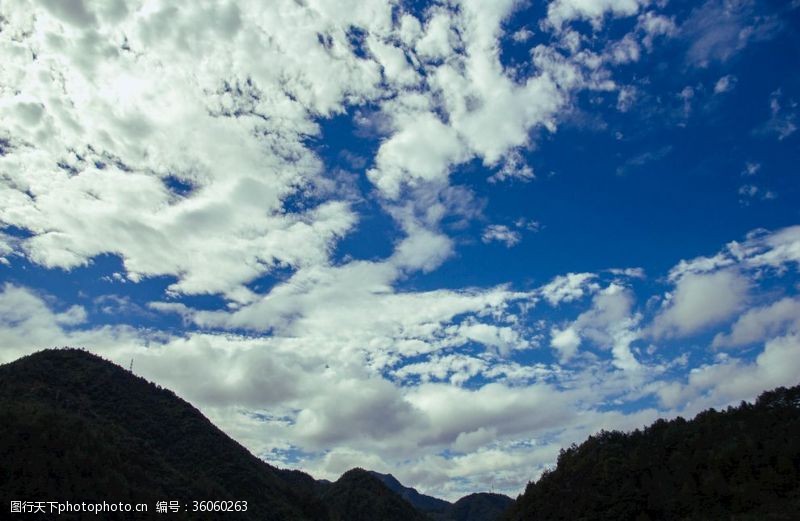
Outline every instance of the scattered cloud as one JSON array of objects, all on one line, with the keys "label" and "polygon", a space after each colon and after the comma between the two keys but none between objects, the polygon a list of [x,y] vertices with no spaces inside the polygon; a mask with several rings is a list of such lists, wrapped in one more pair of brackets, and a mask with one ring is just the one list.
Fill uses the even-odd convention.
[{"label": "scattered cloud", "polygon": [[562,28],[564,24],[576,20],[588,20],[594,27],[599,29],[605,16],[619,17],[624,16],[630,16],[636,14],[641,6],[647,4],[647,0],[593,0],[589,1],[581,0],[553,0],[548,6],[547,17],[548,23],[558,29]]},{"label": "scattered cloud", "polygon": [[742,176],[753,176],[757,174],[761,169],[761,164],[757,162],[751,162],[749,161],[745,163],[745,166],[741,173]]},{"label": "scattered cloud", "polygon": [[780,21],[773,16],[762,15],[756,7],[756,2],[752,0],[708,0],[700,6],[696,7],[680,27],[681,36],[688,41],[687,60],[693,65],[700,67],[707,67],[713,62],[725,62],[752,42],[762,41],[772,38],[781,27]]},{"label": "scattered cloud", "polygon": [[484,243],[489,243],[495,241],[503,243],[508,248],[512,247],[519,243],[521,239],[521,234],[505,225],[499,225],[496,224],[487,226],[484,230],[481,238]]},{"label": "scattered cloud", "polygon": [[715,94],[720,94],[728,92],[734,89],[736,84],[738,80],[736,76],[730,75],[725,75],[718,80],[715,84],[713,89]]},{"label": "scattered cloud", "polygon": [[763,189],[753,184],[747,184],[739,187],[738,192],[740,199],[740,204],[747,205],[753,200],[771,200],[776,198],[777,194],[770,190]]},{"label": "scattered cloud", "polygon": [[571,302],[593,293],[601,288],[595,281],[597,275],[590,273],[570,273],[565,275],[559,275],[547,284],[539,288],[539,292],[544,299],[548,301],[551,305],[555,306],[563,302]]},{"label": "scattered cloud", "polygon": [[766,122],[756,129],[756,134],[769,135],[776,135],[780,142],[792,135],[797,129],[797,111],[798,103],[792,99],[787,99],[780,90],[776,90],[771,94],[769,99],[770,117]]}]

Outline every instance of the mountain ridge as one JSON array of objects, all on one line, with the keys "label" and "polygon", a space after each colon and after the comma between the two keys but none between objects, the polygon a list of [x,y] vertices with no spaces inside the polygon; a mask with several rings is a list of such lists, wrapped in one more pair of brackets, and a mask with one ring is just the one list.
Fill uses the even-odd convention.
[{"label": "mountain ridge", "polygon": [[[346,472],[336,481],[317,480],[302,471],[272,467],[213,425],[199,410],[173,393],[85,350],[51,348],[0,366],[0,495],[6,500],[48,500],[154,502],[175,499],[248,501],[249,510],[235,519],[350,521],[377,519],[385,521],[528,521],[568,519],[627,520],[684,519],[791,520],[800,509],[800,386],[763,392],[756,401],[718,411],[710,409],[691,419],[658,420],[649,426],[629,432],[602,431],[561,451],[556,467],[533,482],[515,500],[499,494],[475,493],[450,503],[405,486],[392,475],[356,468]],[[171,515],[173,519],[234,519],[211,513],[191,513],[185,510]],[[143,519],[147,516],[105,516],[110,519]]]},{"label": "mountain ridge", "polygon": [[[374,519],[420,521],[430,518],[379,479],[378,474],[353,468],[334,482],[318,480],[301,471],[274,467],[251,454],[248,450],[211,423],[199,410],[170,391],[86,350],[70,348],[43,350],[0,366],[0,453],[6,472],[0,473],[0,496],[6,499],[34,500],[43,494],[52,500],[147,502],[152,509],[158,500],[248,500],[248,513],[240,513],[235,519],[345,521]],[[175,519],[195,519],[198,513],[181,512],[171,515]],[[404,486],[392,476],[394,488],[414,490]],[[425,495],[430,501],[449,506],[448,502]],[[137,519],[135,513],[108,518]],[[200,518],[215,518],[208,512]]]}]

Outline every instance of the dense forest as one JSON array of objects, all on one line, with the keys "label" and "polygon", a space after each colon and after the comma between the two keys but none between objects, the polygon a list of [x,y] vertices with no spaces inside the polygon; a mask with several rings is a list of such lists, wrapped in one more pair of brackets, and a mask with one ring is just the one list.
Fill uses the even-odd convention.
[{"label": "dense forest", "polygon": [[[178,500],[183,504],[192,500],[248,500],[248,513],[237,515],[237,519],[305,520],[325,518],[325,508],[315,497],[298,493],[281,475],[280,471],[251,455],[247,450],[218,429],[196,409],[170,391],[156,386],[116,365],[81,350],[59,349],[40,352],[0,367],[0,455],[3,471],[0,475],[0,493],[6,510],[10,500],[57,500],[147,502],[152,510],[156,501]],[[203,517],[189,512],[170,514],[170,519],[195,519]],[[129,514],[118,518],[134,518]]]},{"label": "dense forest", "polygon": [[538,481],[530,484],[505,516],[506,520],[709,520],[800,520],[800,386],[788,389],[780,388],[762,394],[754,404],[744,403],[723,411],[707,410],[689,421],[679,418],[669,421],[659,420],[647,428],[627,433],[603,431],[580,444],[562,450],[555,469],[544,473]]}]

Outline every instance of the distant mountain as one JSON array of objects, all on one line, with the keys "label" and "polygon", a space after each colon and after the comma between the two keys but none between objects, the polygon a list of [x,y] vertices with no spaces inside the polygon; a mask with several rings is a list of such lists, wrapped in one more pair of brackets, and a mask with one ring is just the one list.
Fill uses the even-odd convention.
[{"label": "distant mountain", "polygon": [[321,497],[332,513],[332,521],[366,521],[387,520],[410,521],[425,521],[429,518],[387,487],[384,483],[370,472],[357,468],[349,471],[342,475],[339,480],[328,486]]},{"label": "distant mountain", "polygon": [[466,496],[453,503],[448,502],[438,498],[419,493],[416,489],[402,485],[394,476],[370,471],[371,474],[379,479],[388,487],[420,511],[426,513],[433,521],[495,521],[504,513],[513,502],[512,498],[501,494],[485,493],[477,493]]},{"label": "distant mountain", "polygon": [[508,521],[569,520],[612,520],[616,521],[677,520],[800,520],[800,386],[788,389],[780,388],[762,394],[754,404],[742,402],[740,406],[723,411],[707,410],[690,421],[679,418],[671,421],[659,420],[649,427],[626,434],[619,432],[602,432],[561,452],[556,468],[529,485],[504,518]]},{"label": "distant mountain", "polygon": [[419,493],[416,489],[402,485],[392,474],[382,474],[371,470],[370,473],[381,481],[390,489],[396,493],[420,511],[428,513],[444,513],[452,506],[451,503],[441,499]]}]

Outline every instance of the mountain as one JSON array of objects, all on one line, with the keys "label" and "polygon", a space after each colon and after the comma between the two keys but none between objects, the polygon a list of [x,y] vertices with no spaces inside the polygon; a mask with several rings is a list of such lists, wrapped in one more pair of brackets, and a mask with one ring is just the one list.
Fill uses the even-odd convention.
[{"label": "mountain", "polygon": [[392,520],[425,521],[429,518],[387,487],[382,481],[369,472],[358,468],[349,471],[344,474],[335,482],[327,487],[321,497],[332,513],[332,521],[361,521]]},{"label": "mountain", "polygon": [[408,502],[417,509],[423,512],[430,513],[444,513],[451,507],[451,503],[441,499],[419,493],[416,489],[402,485],[392,474],[382,474],[371,470],[370,473],[384,483],[390,489]]},{"label": "mountain", "polygon": [[447,511],[447,521],[492,521],[499,520],[502,516],[515,501],[511,498],[502,494],[488,493],[475,493],[464,497],[455,502]]},{"label": "mountain", "polygon": [[544,473],[538,481],[529,485],[503,518],[507,521],[568,520],[629,520],[640,521],[665,519],[686,520],[716,519],[735,520],[797,520],[800,509],[800,386],[791,388],[779,388],[762,394],[754,404],[745,403],[725,411],[707,410],[689,421],[679,418],[669,421],[659,420],[646,429],[627,433],[601,431],[578,446],[574,445],[561,452],[555,469]]},{"label": "mountain", "polygon": [[379,479],[390,489],[408,502],[418,510],[424,513],[434,521],[495,521],[504,513],[513,502],[511,498],[502,494],[486,493],[477,493],[466,496],[453,503],[448,502],[438,498],[419,493],[416,489],[402,485],[393,475],[370,471],[371,474]]},{"label": "mountain", "polygon": [[[0,496],[5,500],[45,500],[146,502],[153,511],[157,501],[179,500],[189,511],[169,515],[175,519],[194,519],[201,517],[191,512],[194,500],[247,501],[247,512],[236,515],[237,519],[292,520],[328,519],[327,509],[319,499],[286,479],[288,471],[280,471],[257,458],[217,428],[196,409],[172,393],[88,352],[72,349],[60,349],[39,352],[0,367],[0,455],[3,471],[0,475]],[[136,518],[128,513],[120,518]]]},{"label": "mountain", "polygon": [[[604,431],[562,451],[556,467],[528,486],[516,501],[498,494],[471,494],[451,504],[404,486],[392,476],[353,468],[334,482],[316,480],[304,472],[275,468],[260,460],[213,425],[198,410],[172,393],[86,351],[71,349],[45,350],[0,367],[0,497],[7,506],[10,501],[64,501],[148,503],[151,514],[138,517],[132,513],[102,515],[103,519],[150,519],[157,501],[178,501],[184,510],[169,514],[170,519],[249,519],[297,521],[413,521],[630,520],[678,519],[791,520],[800,512],[800,386],[764,392],[754,404],[743,403],[723,411],[708,410],[691,419],[658,420],[648,428],[627,433]],[[193,500],[247,501],[248,511],[235,514],[192,512]],[[46,516],[26,515],[29,519],[42,519]]]}]

